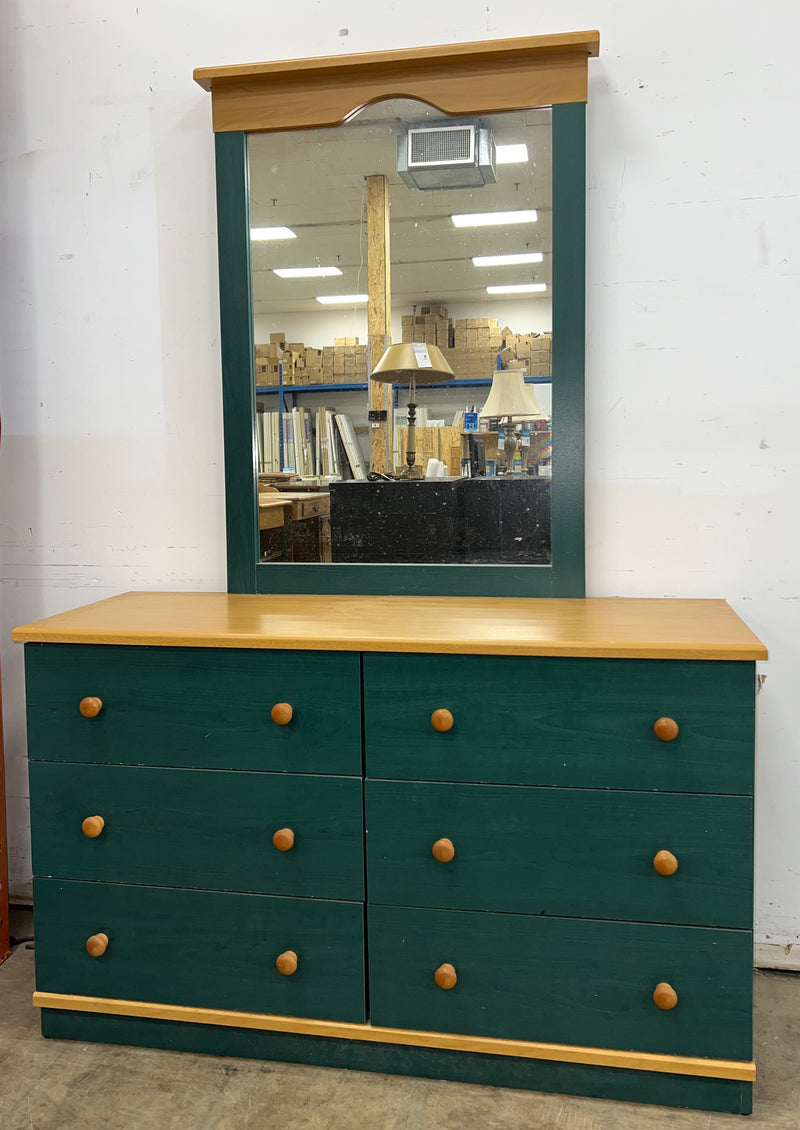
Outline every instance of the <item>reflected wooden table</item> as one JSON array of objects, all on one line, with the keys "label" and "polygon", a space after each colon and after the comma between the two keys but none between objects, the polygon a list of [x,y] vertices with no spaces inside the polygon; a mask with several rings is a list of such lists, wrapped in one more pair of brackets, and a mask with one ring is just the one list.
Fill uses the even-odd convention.
[{"label": "reflected wooden table", "polygon": [[290,499],[285,499],[276,493],[259,492],[259,533],[275,529],[280,529],[279,548],[265,549],[264,542],[269,539],[259,538],[262,547],[259,555],[261,560],[288,560],[287,511],[291,511],[292,504]]},{"label": "reflected wooden table", "polygon": [[261,556],[262,560],[276,559],[315,562],[330,561],[330,496],[327,491],[287,490],[259,490],[259,531],[282,528],[281,549]]}]

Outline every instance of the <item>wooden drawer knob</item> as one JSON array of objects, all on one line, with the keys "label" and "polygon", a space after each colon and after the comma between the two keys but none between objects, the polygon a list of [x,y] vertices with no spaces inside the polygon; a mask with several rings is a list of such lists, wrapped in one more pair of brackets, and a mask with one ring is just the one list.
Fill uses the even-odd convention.
[{"label": "wooden drawer knob", "polygon": [[454,720],[452,713],[446,709],[436,709],[431,716],[431,724],[436,731],[441,732],[446,732],[453,728]]},{"label": "wooden drawer knob", "polygon": [[275,832],[272,838],[273,845],[281,852],[289,851],[294,846],[295,838],[292,828],[282,828]]},{"label": "wooden drawer knob", "polygon": [[291,976],[297,971],[298,965],[298,958],[295,951],[289,950],[279,955],[275,963],[278,971],[285,976]]},{"label": "wooden drawer knob", "polygon": [[89,838],[96,838],[101,834],[105,826],[105,822],[102,816],[96,815],[85,818],[82,822],[82,831],[85,836]]},{"label": "wooden drawer knob", "polygon": [[88,938],[86,942],[86,950],[92,957],[96,958],[101,956],[105,953],[109,943],[109,937],[104,933],[98,933]]},{"label": "wooden drawer knob", "polygon": [[447,838],[441,838],[434,843],[432,849],[432,854],[437,861],[444,863],[452,861],[455,855],[455,849],[451,840]]},{"label": "wooden drawer knob", "polygon": [[675,1008],[678,1002],[678,995],[669,983],[659,983],[656,987],[653,993],[653,999],[655,1004],[661,1009],[667,1011]]},{"label": "wooden drawer knob", "polygon": [[669,876],[674,874],[678,869],[678,862],[676,857],[671,852],[664,850],[660,850],[655,856],[653,860],[653,867],[661,876]]},{"label": "wooden drawer knob", "polygon": [[666,717],[661,717],[654,723],[653,730],[658,739],[665,742],[672,741],[679,735],[679,726],[673,719]]},{"label": "wooden drawer knob", "polygon": [[288,703],[282,702],[274,705],[271,710],[271,718],[273,722],[279,725],[284,726],[289,724],[293,717],[293,707]]},{"label": "wooden drawer knob", "polygon": [[80,713],[87,718],[94,718],[100,713],[103,707],[102,700],[98,697],[90,696],[82,699],[79,705]]},{"label": "wooden drawer knob", "polygon": [[434,978],[437,986],[444,990],[450,990],[457,984],[457,975],[454,967],[450,964],[443,964],[435,971]]}]

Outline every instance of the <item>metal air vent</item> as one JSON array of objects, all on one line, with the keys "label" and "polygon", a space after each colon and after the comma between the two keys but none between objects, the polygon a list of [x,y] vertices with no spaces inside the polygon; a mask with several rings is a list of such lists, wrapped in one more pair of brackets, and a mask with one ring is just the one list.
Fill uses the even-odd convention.
[{"label": "metal air vent", "polygon": [[475,126],[471,124],[458,126],[413,128],[408,131],[408,169],[440,164],[474,163],[475,135]]},{"label": "metal air vent", "polygon": [[496,182],[494,142],[490,131],[474,121],[452,125],[409,127],[405,134],[398,136],[398,174],[409,187],[425,190],[449,188],[473,188]]}]

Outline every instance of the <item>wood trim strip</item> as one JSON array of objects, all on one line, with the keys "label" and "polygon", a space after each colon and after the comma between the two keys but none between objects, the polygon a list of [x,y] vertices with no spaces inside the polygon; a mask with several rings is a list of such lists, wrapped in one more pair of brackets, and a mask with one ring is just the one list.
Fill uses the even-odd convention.
[{"label": "wood trim strip", "polygon": [[599,54],[599,31],[497,40],[352,55],[195,69],[194,78],[205,89],[211,91],[214,132],[243,131],[255,132],[339,126],[365,105],[388,98],[413,98],[455,115],[512,111],[534,106],[586,101],[588,58]]},{"label": "wood trim strip", "polygon": [[35,1007],[242,1028],[407,1046],[445,1049],[474,1053],[563,1062],[623,1069],[753,1082],[755,1078],[755,1064],[751,1062],[676,1056],[535,1042],[505,1040],[495,1038],[391,1028],[361,1024],[131,1001],[44,992],[35,992],[32,999]]},{"label": "wood trim strip", "polygon": [[365,66],[390,66],[396,62],[421,63],[426,61],[503,54],[585,50],[588,58],[599,54],[599,30],[577,32],[428,46],[375,52],[236,65],[196,68],[193,74],[194,80],[207,91],[212,91],[215,81],[276,74],[325,69],[345,71]]}]

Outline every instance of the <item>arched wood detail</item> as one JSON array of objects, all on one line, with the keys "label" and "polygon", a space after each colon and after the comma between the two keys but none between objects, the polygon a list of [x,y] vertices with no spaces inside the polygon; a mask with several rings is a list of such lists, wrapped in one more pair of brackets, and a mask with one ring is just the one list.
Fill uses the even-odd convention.
[{"label": "arched wood detail", "polygon": [[531,107],[586,101],[588,60],[599,53],[599,31],[520,38],[333,57],[196,69],[193,78],[211,93],[214,132],[238,131],[257,132],[331,127],[342,124],[367,105],[390,98],[417,99],[451,115],[471,115],[518,110]]}]

